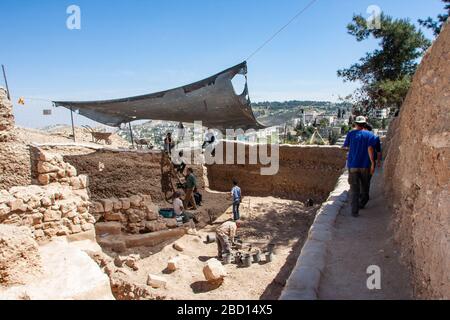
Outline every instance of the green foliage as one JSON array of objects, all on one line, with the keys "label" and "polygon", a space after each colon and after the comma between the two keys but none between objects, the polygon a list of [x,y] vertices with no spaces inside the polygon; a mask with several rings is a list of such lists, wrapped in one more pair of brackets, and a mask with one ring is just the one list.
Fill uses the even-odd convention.
[{"label": "green foliage", "polygon": [[333,131],[331,131],[328,138],[330,146],[331,145],[336,145],[337,141],[339,140],[340,136]]},{"label": "green foliage", "polygon": [[303,125],[298,125],[296,129],[295,129],[297,133],[297,136],[302,138],[303,140],[307,140],[311,138],[315,131],[315,128],[313,127],[307,126],[309,127],[303,127]]},{"label": "green foliage", "polygon": [[342,135],[346,135],[349,131],[350,133],[351,127],[347,125],[342,125],[341,128],[341,133]]},{"label": "green foliage", "polygon": [[427,28],[432,30],[435,36],[439,35],[444,24],[447,20],[450,14],[450,0],[441,0],[446,4],[445,7],[446,12],[443,14],[438,15],[437,20],[437,21],[430,17],[424,20],[420,19],[419,22],[421,25]]},{"label": "green foliage", "polygon": [[421,31],[416,29],[415,25],[405,19],[395,19],[382,13],[381,18],[381,29],[369,29],[365,18],[360,15],[355,15],[352,22],[347,27],[349,34],[354,36],[358,42],[366,40],[371,36],[379,41],[380,48],[368,53],[357,63],[346,69],[339,70],[337,75],[347,81],[354,82],[358,81],[362,82],[362,87],[353,94],[354,103],[360,106],[367,111],[372,109],[381,108],[388,106],[400,108],[411,84],[411,80],[417,68],[419,59],[431,44]]},{"label": "green foliage", "polygon": [[319,126],[319,127],[324,128],[328,127],[330,124],[329,120],[327,119],[322,119],[321,121],[320,119]]}]

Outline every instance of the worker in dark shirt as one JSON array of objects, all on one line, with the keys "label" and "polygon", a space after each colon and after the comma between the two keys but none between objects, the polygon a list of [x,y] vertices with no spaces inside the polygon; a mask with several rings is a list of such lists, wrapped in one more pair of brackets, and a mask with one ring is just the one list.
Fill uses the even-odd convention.
[{"label": "worker in dark shirt", "polygon": [[349,171],[349,179],[351,198],[352,215],[355,217],[359,217],[359,210],[364,208],[367,204],[369,200],[370,184],[370,176],[374,174],[375,170],[374,150],[375,146],[375,138],[373,134],[365,130],[365,126],[367,122],[365,117],[359,116],[355,120],[356,129],[348,133],[346,140],[342,148],[349,149],[347,164]]},{"label": "worker in dark shirt", "polygon": [[197,209],[196,202],[194,196],[194,191],[197,187],[197,180],[194,174],[194,170],[192,168],[188,168],[188,175],[186,178],[186,184],[185,182],[186,192],[185,198],[184,200],[185,206],[188,210],[191,206],[189,205],[192,205],[192,207],[195,211]]}]

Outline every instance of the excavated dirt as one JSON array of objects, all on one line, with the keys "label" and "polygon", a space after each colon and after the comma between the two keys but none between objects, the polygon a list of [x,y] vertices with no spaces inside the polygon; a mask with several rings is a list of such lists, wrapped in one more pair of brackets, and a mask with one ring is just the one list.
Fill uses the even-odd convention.
[{"label": "excavated dirt", "polygon": [[[254,300],[258,299],[267,300],[277,299],[280,295],[287,279],[296,263],[310,227],[315,216],[318,206],[307,208],[301,202],[272,198],[246,197],[243,202],[241,213],[245,224],[237,233],[246,241],[255,243],[256,247],[265,248],[269,242],[276,244],[276,254],[273,262],[269,263],[262,262],[258,264],[254,264],[249,268],[238,267],[234,264],[225,266],[228,274],[222,286],[214,286],[206,282],[202,270],[207,261],[217,255],[217,244],[205,244],[206,235],[215,231],[216,226],[231,217],[231,208],[212,225],[202,230],[196,235],[187,235],[175,242],[184,248],[184,252],[179,252],[172,247],[171,243],[162,248],[156,248],[152,249],[144,248],[131,249],[121,255],[141,254],[142,259],[136,263],[139,270],[134,272],[128,267],[121,268],[122,279],[124,276],[128,287],[137,288],[145,287],[148,275],[152,274],[164,277],[167,281],[167,287],[163,289],[152,289],[148,287],[144,296],[160,299],[177,300],[181,299],[190,300],[194,299],[207,300]],[[182,258],[178,270],[171,273],[166,270],[168,261],[178,255]],[[121,299],[138,299],[135,295],[131,297],[122,295]]]},{"label": "excavated dirt", "polygon": [[[129,197],[138,194],[151,195],[152,201],[161,208],[171,207],[171,198],[173,194],[171,186],[171,181],[168,174],[169,170],[163,159],[162,153],[158,152],[145,153],[137,152],[116,152],[104,150],[81,154],[73,150],[69,151],[67,149],[62,151],[65,156],[65,160],[75,166],[80,174],[85,174],[89,176],[89,186],[92,200],[98,200],[113,197],[120,198]],[[199,216],[204,223],[209,222],[208,211],[218,216],[228,208],[230,202],[223,193],[211,192],[206,191],[203,179],[203,169],[200,165],[192,166],[198,179],[199,189],[203,196],[203,204],[198,209]],[[100,170],[98,166],[105,168]]]},{"label": "excavated dirt", "polygon": [[[214,190],[228,192],[232,186],[232,180],[237,179],[244,195],[259,196],[272,196],[287,199],[305,201],[312,198],[317,204],[323,202],[334,188],[338,177],[342,174],[346,159],[346,152],[336,147],[322,147],[318,146],[308,147],[281,146],[279,155],[280,163],[279,172],[273,176],[264,176],[260,174],[261,165],[214,165],[208,166],[208,176],[210,188]],[[246,161],[248,164],[249,152],[249,146],[246,146]],[[235,156],[237,153],[235,146]]]}]

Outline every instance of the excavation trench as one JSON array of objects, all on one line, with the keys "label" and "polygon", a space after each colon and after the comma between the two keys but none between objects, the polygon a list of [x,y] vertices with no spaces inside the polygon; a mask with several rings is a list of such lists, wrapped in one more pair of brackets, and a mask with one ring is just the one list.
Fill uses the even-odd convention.
[{"label": "excavation trench", "polygon": [[[149,273],[164,276],[168,282],[166,289],[151,289],[152,294],[146,296],[167,299],[235,299],[237,293],[244,299],[277,299],[296,262],[318,208],[333,190],[345,164],[345,153],[337,147],[299,147],[281,146],[279,153],[279,172],[273,176],[260,176],[261,165],[216,164],[207,166],[193,165],[205,203],[198,209],[202,222],[197,226],[199,231],[197,235],[179,236],[155,246],[127,248],[121,255],[139,254],[142,258],[137,263],[139,270],[127,272],[127,279],[121,287],[115,283],[115,294],[118,299],[138,299],[131,288],[140,288],[138,292],[143,291]],[[158,152],[138,152],[58,148],[65,160],[75,166],[80,174],[89,175],[89,187],[92,200],[96,201],[107,198],[125,198],[139,194],[151,196],[153,202],[160,208],[170,207],[171,183],[162,154]],[[206,236],[213,232],[217,225],[231,217],[230,202],[227,196],[232,186],[232,179],[238,179],[244,196],[241,212],[246,225],[239,232],[245,240],[263,243],[276,243],[277,255],[273,262],[268,264],[255,264],[249,269],[230,265],[226,266],[229,276],[220,288],[211,287],[205,282],[202,271],[205,261],[216,256],[216,244],[205,244]],[[182,254],[182,271],[165,274],[168,260],[180,253],[171,247],[175,241],[185,248]],[[113,258],[118,254],[105,247],[103,251]],[[237,292],[242,285],[251,289],[247,293]],[[312,207],[306,206],[305,202],[310,199],[315,203]],[[253,147],[246,146],[246,160]],[[211,212],[216,220],[210,225]],[[253,276],[250,280],[249,271]]]}]

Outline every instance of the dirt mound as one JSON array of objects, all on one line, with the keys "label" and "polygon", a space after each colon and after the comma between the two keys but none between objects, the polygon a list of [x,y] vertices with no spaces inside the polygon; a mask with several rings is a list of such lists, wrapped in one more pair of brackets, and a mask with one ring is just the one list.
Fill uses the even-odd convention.
[{"label": "dirt mound", "polygon": [[34,239],[31,230],[25,227],[18,227],[0,224],[0,286],[7,286],[25,284],[27,280],[39,274],[41,270],[41,264],[38,245]]},{"label": "dirt mound", "polygon": [[450,108],[450,63],[450,26],[447,24],[433,46],[426,54],[414,78],[413,84],[402,108],[399,118],[393,123],[388,139],[389,152],[386,161],[385,179],[386,183],[386,194],[394,210],[395,217],[394,226],[396,233],[396,240],[401,243],[405,260],[412,270],[416,292],[414,293],[420,298],[450,298],[450,243],[449,239],[450,221]]}]

